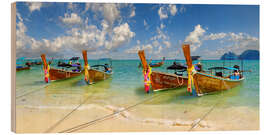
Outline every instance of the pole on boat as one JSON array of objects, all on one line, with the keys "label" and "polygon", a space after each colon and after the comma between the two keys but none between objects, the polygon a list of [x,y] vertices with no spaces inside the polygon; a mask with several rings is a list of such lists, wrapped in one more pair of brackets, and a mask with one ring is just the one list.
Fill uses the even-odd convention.
[{"label": "pole on boat", "polygon": [[143,69],[146,70],[148,66],[147,62],[145,57],[144,50],[140,50],[138,53],[139,56],[142,64],[143,65]]},{"label": "pole on boat", "polygon": [[47,84],[49,81],[49,72],[50,68],[48,64],[47,65],[46,56],[45,54],[41,54],[41,58],[43,63],[44,79]]},{"label": "pole on boat", "polygon": [[188,44],[183,44],[182,47],[186,61],[188,68],[187,70],[188,74],[188,86],[187,88],[188,92],[192,93],[193,92],[192,88],[193,84],[195,86],[195,90],[197,95],[200,95],[201,93],[198,86],[197,79],[198,78],[193,78],[192,72],[194,71],[192,70],[195,70],[193,65],[192,64],[192,59],[190,55],[190,45]]},{"label": "pole on boat", "polygon": [[90,82],[88,70],[89,64],[88,63],[87,54],[87,50],[83,50],[82,53],[84,61],[84,68],[85,76],[85,80],[89,85],[90,83]]},{"label": "pole on boat", "polygon": [[41,54],[41,58],[43,63],[43,68],[45,69],[47,66],[46,55],[45,54]]},{"label": "pole on boat", "polygon": [[150,86],[151,82],[151,77],[150,79],[151,74],[152,70],[151,72],[151,67],[148,65],[145,57],[144,50],[140,50],[138,53],[139,56],[143,67],[144,84],[145,88],[145,92],[148,93],[149,93]]},{"label": "pole on boat", "polygon": [[84,64],[87,65],[88,65],[87,56],[87,51],[85,50],[83,50],[82,53],[84,61]]}]

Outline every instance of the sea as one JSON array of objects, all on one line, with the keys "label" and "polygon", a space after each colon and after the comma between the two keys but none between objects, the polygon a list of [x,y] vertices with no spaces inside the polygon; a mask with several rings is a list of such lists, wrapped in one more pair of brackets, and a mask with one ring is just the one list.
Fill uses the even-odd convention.
[{"label": "sea", "polygon": [[[233,60],[229,61],[217,60],[200,60],[204,70],[206,70],[211,67],[215,67],[222,66],[231,67],[235,65],[239,65],[241,70],[247,71],[242,74],[245,78],[242,84],[229,90],[205,95],[200,97],[190,95],[185,87],[155,92],[152,91],[148,94],[144,92],[144,85],[142,73],[142,68],[139,68],[140,60],[112,60],[112,64],[113,74],[110,79],[104,81],[96,82],[95,84],[89,85],[85,83],[83,74],[77,77],[64,80],[54,81],[45,84],[43,71],[41,65],[32,66],[30,70],[27,70],[16,72],[16,106],[29,106],[39,108],[58,108],[67,109],[74,108],[83,103],[85,107],[80,109],[87,109],[86,105],[97,105],[102,107],[109,106],[116,108],[127,108],[131,107],[132,114],[142,119],[168,119],[172,120],[177,118],[185,119],[189,119],[192,117],[196,117],[200,118],[212,107],[220,109],[228,110],[228,108],[247,108],[259,111],[260,99],[259,97],[260,93],[260,79],[259,70],[260,60]],[[176,71],[165,69],[169,66],[172,65],[175,60],[166,60],[163,66],[155,68],[151,70],[173,73]],[[88,60],[89,65],[101,64],[110,62],[95,60]],[[51,67],[56,67],[58,61],[56,58],[51,65]],[[175,62],[185,63],[185,60],[178,60]],[[154,60],[151,62],[158,62],[161,60]],[[83,60],[79,61],[83,65]],[[230,70],[226,72],[230,75]],[[258,115],[256,114],[247,114],[250,115]],[[184,115],[189,113],[189,115]]]}]

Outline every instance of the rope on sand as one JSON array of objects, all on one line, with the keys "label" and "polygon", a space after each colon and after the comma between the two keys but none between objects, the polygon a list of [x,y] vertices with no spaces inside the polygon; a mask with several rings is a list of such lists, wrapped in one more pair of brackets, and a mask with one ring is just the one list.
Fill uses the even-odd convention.
[{"label": "rope on sand", "polygon": [[160,96],[162,95],[158,95],[151,97],[137,103],[126,108],[121,110],[108,115],[106,115],[97,119],[84,123],[68,129],[58,132],[61,133],[69,133],[74,132],[83,128],[85,128],[91,125],[93,125],[99,122],[101,122],[116,115],[120,113],[131,109],[141,104],[145,103],[145,102],[153,99],[159,96]]},{"label": "rope on sand", "polygon": [[28,95],[39,91],[42,90],[42,89],[47,87],[48,85],[43,86],[45,87],[38,88],[33,90],[29,92],[16,97],[16,99],[19,99],[20,98]]},{"label": "rope on sand", "polygon": [[217,103],[213,105],[211,109],[207,112],[206,112],[202,118],[199,118],[199,121],[195,122],[192,126],[188,131],[190,131],[198,125],[199,125],[200,122],[205,119],[206,116],[211,113],[219,102],[217,102]]},{"label": "rope on sand", "polygon": [[[224,98],[222,98],[224,95],[224,91],[222,91],[221,96],[220,94],[221,98],[219,98],[219,99],[212,107],[208,112],[206,112],[202,118],[199,118],[199,121],[198,121],[194,124],[193,125],[188,131],[190,131],[198,125],[199,125],[200,122],[206,118],[206,116],[208,116],[214,109],[222,100]],[[227,86],[226,84],[223,80],[222,82],[224,83],[225,87],[229,88],[228,84]]]},{"label": "rope on sand", "polygon": [[58,121],[44,132],[44,133],[48,133],[52,131],[54,129],[62,122],[74,112],[85,103],[86,103],[87,100],[91,97],[93,96],[91,95],[88,96],[88,97],[75,108],[61,119]]}]

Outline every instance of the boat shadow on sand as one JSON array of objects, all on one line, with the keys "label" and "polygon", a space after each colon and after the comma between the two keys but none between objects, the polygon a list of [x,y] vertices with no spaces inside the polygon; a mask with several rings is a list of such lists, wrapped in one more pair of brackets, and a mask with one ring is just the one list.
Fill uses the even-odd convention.
[{"label": "boat shadow on sand", "polygon": [[207,94],[201,97],[196,96],[192,96],[191,94],[187,92],[186,87],[182,88],[177,88],[161,91],[154,92],[152,91],[148,94],[147,95],[144,91],[144,87],[138,87],[135,91],[135,93],[139,96],[145,96],[145,98],[152,96],[158,96],[158,97],[153,99],[146,102],[145,103],[145,104],[154,105],[166,104],[170,103],[183,104],[188,104],[204,106],[209,106],[209,104],[215,104],[219,99],[221,103],[222,102],[223,105],[231,101],[228,99],[239,95],[240,91],[241,91],[242,85],[240,85],[236,87],[235,88],[224,91],[217,92],[209,94]]},{"label": "boat shadow on sand", "polygon": [[65,80],[67,81],[62,80],[53,82],[47,85],[49,86],[46,87],[46,91],[51,94],[66,94],[83,93],[103,93],[107,91],[110,88],[112,79],[107,79],[107,80],[95,83],[96,84],[89,85],[80,77],[75,77],[73,78]]},{"label": "boat shadow on sand", "polygon": [[186,89],[184,88],[176,88],[160,91],[155,91],[157,92],[150,91],[150,93],[148,94],[145,93],[144,88],[145,87],[139,87],[135,89],[135,93],[139,96],[145,96],[145,98],[147,98],[151,96],[158,96],[158,98],[155,98],[146,102],[145,104],[165,104],[170,103],[177,102],[179,101],[179,97],[190,97],[186,91]]}]

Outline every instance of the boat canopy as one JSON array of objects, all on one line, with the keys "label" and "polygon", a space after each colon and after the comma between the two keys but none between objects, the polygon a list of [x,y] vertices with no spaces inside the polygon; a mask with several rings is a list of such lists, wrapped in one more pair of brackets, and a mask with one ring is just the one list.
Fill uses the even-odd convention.
[{"label": "boat canopy", "polygon": [[58,63],[58,67],[64,67],[68,68],[73,67],[80,67],[82,65],[78,64],[72,64],[62,63]]},{"label": "boat canopy", "polygon": [[[98,63],[97,65],[101,65],[103,64],[99,64],[100,63],[105,63],[103,66],[106,64],[108,64],[110,68],[111,66],[112,68],[112,59],[110,58],[100,58],[99,60],[98,58]],[[95,66],[94,64],[93,66]],[[100,62],[100,61],[101,61],[102,62]],[[107,63],[108,62],[110,63]]]},{"label": "boat canopy", "polygon": [[239,70],[237,68],[229,67],[210,67],[212,68],[208,68],[208,70],[224,70],[222,69],[231,70]]},{"label": "boat canopy", "polygon": [[187,68],[187,67],[179,63],[175,64],[172,65],[167,67],[168,70],[186,70]]},{"label": "boat canopy", "polygon": [[71,57],[73,58],[69,59],[70,60],[79,60],[80,57]]},{"label": "boat canopy", "polygon": [[103,65],[94,65],[90,67],[104,67],[105,68],[107,66]]},{"label": "boat canopy", "polygon": [[191,56],[192,61],[197,60],[202,56]]}]

